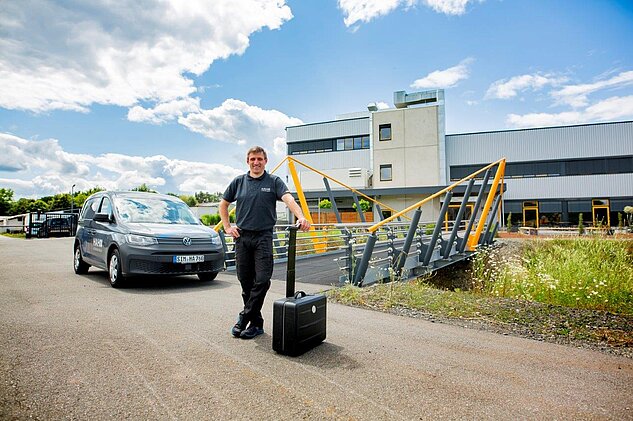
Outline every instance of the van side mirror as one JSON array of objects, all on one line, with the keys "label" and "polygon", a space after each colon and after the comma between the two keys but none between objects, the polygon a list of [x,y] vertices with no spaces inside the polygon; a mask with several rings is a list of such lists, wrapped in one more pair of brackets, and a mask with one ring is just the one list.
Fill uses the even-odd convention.
[{"label": "van side mirror", "polygon": [[93,218],[94,221],[101,222],[109,222],[107,223],[113,222],[114,218],[112,218],[109,214],[101,213],[96,213]]}]

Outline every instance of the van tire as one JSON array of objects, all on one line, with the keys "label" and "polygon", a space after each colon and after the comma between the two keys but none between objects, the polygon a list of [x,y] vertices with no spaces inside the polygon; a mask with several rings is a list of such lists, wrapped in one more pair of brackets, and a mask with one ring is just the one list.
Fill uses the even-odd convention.
[{"label": "van tire", "polygon": [[74,249],[74,253],[73,262],[74,272],[77,274],[87,274],[90,265],[86,263],[83,259],[81,255],[81,251],[79,245],[77,244]]},{"label": "van tire", "polygon": [[124,286],[126,280],[122,272],[122,264],[119,252],[117,248],[113,249],[108,258],[108,276],[110,283],[113,288],[120,288]]}]

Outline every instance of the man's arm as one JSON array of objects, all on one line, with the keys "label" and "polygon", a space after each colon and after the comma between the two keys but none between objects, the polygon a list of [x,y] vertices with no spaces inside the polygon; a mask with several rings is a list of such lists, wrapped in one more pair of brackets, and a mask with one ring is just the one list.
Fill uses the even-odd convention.
[{"label": "man's arm", "polygon": [[219,212],[225,233],[232,236],[234,238],[240,237],[239,231],[236,226],[231,226],[230,221],[228,208],[230,203],[224,199],[221,199],[219,206]]},{"label": "man's arm", "polygon": [[299,228],[303,231],[308,231],[311,225],[309,221],[305,218],[302,211],[300,207],[296,202],[293,196],[289,192],[282,195],[282,200],[290,210],[294,214],[297,219],[297,223],[299,224]]}]

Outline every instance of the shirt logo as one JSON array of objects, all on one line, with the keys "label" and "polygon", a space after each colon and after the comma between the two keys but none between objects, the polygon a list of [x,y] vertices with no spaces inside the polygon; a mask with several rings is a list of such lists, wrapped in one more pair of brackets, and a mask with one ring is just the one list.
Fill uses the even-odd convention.
[{"label": "shirt logo", "polygon": [[261,190],[263,192],[271,192],[271,188],[269,187],[262,187]]}]

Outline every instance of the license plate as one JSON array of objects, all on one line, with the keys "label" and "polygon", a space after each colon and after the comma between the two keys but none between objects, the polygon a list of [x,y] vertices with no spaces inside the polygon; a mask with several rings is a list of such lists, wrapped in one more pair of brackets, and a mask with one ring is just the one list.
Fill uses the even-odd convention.
[{"label": "license plate", "polygon": [[173,263],[186,264],[193,263],[204,262],[204,255],[191,255],[187,256],[179,255],[173,257]]}]

